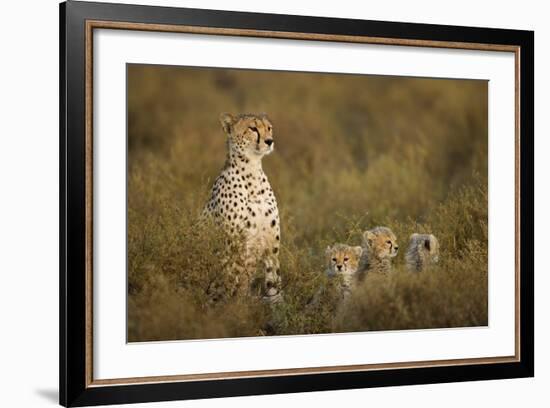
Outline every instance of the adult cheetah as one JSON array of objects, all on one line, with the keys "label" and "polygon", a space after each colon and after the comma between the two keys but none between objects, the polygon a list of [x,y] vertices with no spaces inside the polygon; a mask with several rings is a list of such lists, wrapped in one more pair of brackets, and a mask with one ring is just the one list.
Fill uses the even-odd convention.
[{"label": "adult cheetah", "polygon": [[280,276],[278,255],[280,247],[280,224],[276,198],[267,177],[262,168],[262,158],[274,151],[273,127],[266,114],[249,114],[233,115],[224,113],[219,116],[222,127],[227,137],[227,158],[221,173],[214,182],[210,198],[203,211],[203,215],[211,216],[229,235],[242,238],[244,243],[241,266],[235,265],[231,268],[235,276],[237,290],[245,293],[251,289],[253,275],[259,268],[264,272],[260,288],[264,301],[273,302],[280,300]]}]

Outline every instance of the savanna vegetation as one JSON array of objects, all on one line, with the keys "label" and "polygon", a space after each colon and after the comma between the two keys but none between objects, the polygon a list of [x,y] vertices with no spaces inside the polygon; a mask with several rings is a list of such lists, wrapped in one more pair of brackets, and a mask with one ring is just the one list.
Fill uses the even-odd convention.
[{"label": "savanna vegetation", "polygon": [[[487,82],[481,81],[300,73],[130,65],[128,74],[128,341],[140,341],[268,335],[477,326],[488,324],[487,241]],[[281,270],[285,301],[272,307],[251,296],[234,297],[217,302],[210,301],[206,290],[212,282],[225,280],[218,254],[226,243],[225,237],[211,225],[197,223],[197,217],[207,199],[212,182],[224,164],[226,144],[218,119],[219,113],[267,112],[274,126],[275,152],[263,160],[263,167],[277,196],[281,222]],[[343,307],[337,307],[337,293],[324,275],[326,246],[338,242],[361,245],[361,232],[377,225],[389,226],[395,232],[402,252],[394,259],[394,273],[390,277],[370,276]],[[440,241],[440,262],[432,270],[417,274],[407,273],[403,256],[412,232],[434,233]],[[306,305],[322,287],[322,299],[313,306]]]}]

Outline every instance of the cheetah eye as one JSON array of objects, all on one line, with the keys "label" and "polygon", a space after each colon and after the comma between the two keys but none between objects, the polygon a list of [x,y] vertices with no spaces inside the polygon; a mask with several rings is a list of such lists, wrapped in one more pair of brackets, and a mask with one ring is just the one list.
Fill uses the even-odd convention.
[{"label": "cheetah eye", "polygon": [[347,257],[346,257],[344,258],[344,262],[346,262],[350,259]]},{"label": "cheetah eye", "polygon": [[334,262],[337,262],[337,259],[336,258],[332,258],[333,263]]},{"label": "cheetah eye", "polygon": [[249,127],[249,128],[252,132],[256,133],[257,140],[256,143],[259,144],[260,142],[260,134],[257,128],[255,127]]},{"label": "cheetah eye", "polygon": [[387,241],[386,242],[386,243],[391,245],[393,243],[389,240]]}]

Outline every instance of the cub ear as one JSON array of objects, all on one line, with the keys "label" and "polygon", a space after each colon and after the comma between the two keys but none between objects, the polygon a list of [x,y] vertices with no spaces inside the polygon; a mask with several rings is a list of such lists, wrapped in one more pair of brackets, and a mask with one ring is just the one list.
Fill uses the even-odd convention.
[{"label": "cub ear", "polygon": [[330,268],[332,255],[332,250],[331,246],[327,246],[325,250],[325,259],[327,263],[328,264]]},{"label": "cub ear", "polygon": [[364,249],[360,246],[356,246],[352,248],[353,250],[353,251],[357,257],[358,258],[360,258],[362,254],[363,250]]},{"label": "cub ear", "polygon": [[412,235],[411,233],[409,240],[412,241],[417,239],[415,238],[417,238],[419,234],[417,233],[413,233]]},{"label": "cub ear", "polygon": [[427,238],[424,240],[424,244],[425,250],[426,248],[429,252],[430,251],[431,245],[431,236]]},{"label": "cub ear", "polygon": [[375,234],[368,230],[363,233],[363,241],[369,248],[372,244],[372,243],[375,238]]},{"label": "cub ear", "polygon": [[233,126],[235,122],[235,117],[232,115],[228,113],[222,113],[219,118],[222,128],[226,134],[230,134]]},{"label": "cub ear", "polygon": [[438,241],[436,237],[432,234],[429,235],[430,246],[431,248],[435,248],[438,244]]}]

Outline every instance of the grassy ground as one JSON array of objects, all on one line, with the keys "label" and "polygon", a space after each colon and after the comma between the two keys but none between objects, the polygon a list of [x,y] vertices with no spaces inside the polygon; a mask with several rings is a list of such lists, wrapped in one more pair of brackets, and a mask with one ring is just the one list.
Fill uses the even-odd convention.
[{"label": "grassy ground", "polygon": [[[142,66],[130,65],[128,71],[128,331],[130,341],[252,336],[258,335],[472,326],[487,325],[487,82],[477,81],[313,74]],[[224,238],[210,226],[197,227],[195,220],[225,159],[225,139],[217,119],[220,112],[267,112],[274,125],[275,152],[264,160],[264,168],[278,199],[281,221],[281,268],[286,302],[272,310],[251,297],[235,298],[215,304],[209,303],[206,289],[212,281],[225,279],[216,255],[223,247]],[[334,290],[324,276],[324,247],[337,241],[360,245],[360,231],[382,224],[394,229],[403,252],[394,261],[396,273],[392,277],[367,279],[345,308],[336,307]],[[441,262],[434,270],[415,276],[404,271],[404,250],[411,232],[432,232],[441,243]],[[305,305],[321,286],[325,288],[322,300],[314,308]]]}]

